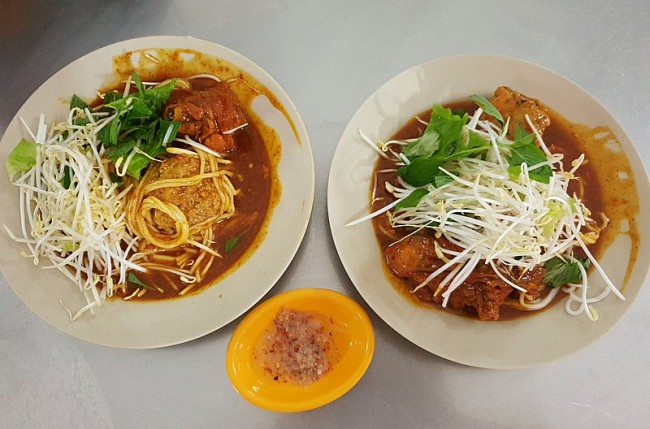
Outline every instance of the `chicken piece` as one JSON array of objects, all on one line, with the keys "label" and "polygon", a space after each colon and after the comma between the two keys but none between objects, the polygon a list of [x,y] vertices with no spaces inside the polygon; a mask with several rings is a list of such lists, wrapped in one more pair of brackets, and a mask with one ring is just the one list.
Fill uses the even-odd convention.
[{"label": "chicken piece", "polygon": [[245,125],[247,121],[236,96],[227,83],[207,80],[199,84],[192,81],[192,89],[176,88],[171,95],[163,108],[163,117],[172,121],[180,122],[179,133],[192,137],[215,151],[223,153],[231,151],[235,149],[234,131]]},{"label": "chicken piece", "polygon": [[470,277],[463,282],[450,296],[447,304],[450,308],[463,311],[468,307],[475,309],[480,320],[498,320],[500,315],[500,308],[513,290],[513,288],[498,277],[490,267],[485,265],[475,270]]},{"label": "chicken piece", "polygon": [[[198,224],[222,212],[222,201],[211,179],[204,179],[196,185],[163,188],[152,190],[151,195],[166,203],[175,204],[183,213],[191,226]],[[196,157],[184,155],[175,155],[164,160],[160,165],[157,172],[157,176],[152,181],[166,179],[190,177],[200,173],[200,160]],[[174,233],[175,229],[174,221],[167,215],[155,209],[153,213],[153,224],[159,231],[167,233]]]},{"label": "chicken piece", "polygon": [[431,273],[445,264],[438,256],[435,251],[435,244],[436,238],[422,235],[411,235],[387,247],[384,252],[387,264],[393,273],[399,277],[411,278],[415,281],[419,280],[422,281]]},{"label": "chicken piece", "polygon": [[549,114],[546,108],[540,101],[526,96],[505,86],[501,86],[496,89],[494,93],[494,97],[490,100],[496,109],[502,114],[504,121],[510,118],[508,132],[509,138],[514,138],[516,126],[519,124],[528,132],[533,132],[526,119],[526,114],[537,131],[541,134],[551,123]]},{"label": "chicken piece", "polygon": [[[409,280],[414,287],[422,282],[433,272],[446,263],[439,258],[435,251],[435,241],[442,248],[458,251],[461,249],[442,238],[420,235],[413,235],[395,243],[386,248],[384,252],[388,266],[395,275]],[[474,271],[461,285],[450,294],[447,306],[452,309],[463,311],[473,307],[481,320],[499,320],[500,308],[513,289],[497,275],[489,265],[481,264]],[[443,303],[443,294],[447,287],[437,292],[439,283],[449,274],[447,270],[431,280],[426,286],[419,289],[414,293],[421,300],[439,305]]]}]

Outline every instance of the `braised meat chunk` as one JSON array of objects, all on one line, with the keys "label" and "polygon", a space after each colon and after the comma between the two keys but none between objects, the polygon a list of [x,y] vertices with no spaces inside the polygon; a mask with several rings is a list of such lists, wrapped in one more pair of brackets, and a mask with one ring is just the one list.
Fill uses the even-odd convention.
[{"label": "braised meat chunk", "polygon": [[236,96],[227,83],[209,80],[200,84],[193,83],[192,89],[176,88],[163,108],[163,116],[169,120],[180,122],[179,132],[195,139],[217,152],[229,152],[235,149],[234,132],[247,123],[246,118]]},{"label": "braised meat chunk", "polygon": [[500,316],[500,308],[513,290],[513,288],[498,277],[496,273],[487,265],[483,265],[478,268],[451,294],[447,305],[451,308],[461,311],[467,310],[467,307],[475,309],[480,320],[498,320]]},{"label": "braised meat chunk", "polygon": [[490,101],[502,115],[504,119],[510,118],[508,131],[508,135],[513,138],[517,124],[521,125],[528,133],[532,131],[526,119],[526,114],[540,135],[551,123],[549,114],[545,106],[538,100],[524,95],[505,86],[501,86],[496,89],[493,97]]},{"label": "braised meat chunk", "polygon": [[[443,238],[436,238],[432,236],[416,234],[405,238],[387,247],[384,252],[387,264],[393,273],[399,277],[407,279],[414,288],[422,282],[432,273],[445,264],[436,251],[436,244],[441,248],[459,251],[460,249]],[[483,264],[476,268],[472,274],[450,295],[447,307],[463,312],[473,308],[481,320],[498,320],[501,306],[514,289],[500,278],[491,267]],[[420,300],[438,305],[443,303],[442,295],[447,288],[437,291],[439,283],[448,275],[448,270],[432,279],[427,285],[419,289],[415,293]]]}]

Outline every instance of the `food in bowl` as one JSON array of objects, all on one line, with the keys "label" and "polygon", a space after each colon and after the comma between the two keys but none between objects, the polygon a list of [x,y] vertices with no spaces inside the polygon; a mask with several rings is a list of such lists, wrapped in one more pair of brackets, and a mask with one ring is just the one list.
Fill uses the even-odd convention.
[{"label": "food in bowl", "polygon": [[[114,59],[117,75],[126,79],[121,83],[98,91],[98,100],[84,100],[73,94],[68,111],[61,122],[41,115],[35,130],[23,119],[26,134],[10,154],[6,164],[10,178],[20,191],[21,227],[19,231],[8,231],[12,238],[24,246],[23,253],[37,264],[57,269],[77,285],[86,299],[86,305],[73,311],[66,308],[72,321],[93,310],[111,297],[133,300],[150,300],[180,297],[200,291],[242,264],[264,237],[274,205],[278,202],[281,189],[276,169],[280,154],[278,136],[262,124],[251,108],[252,100],[261,93],[275,100],[262,85],[233,65],[222,62],[210,68],[210,59],[196,51],[150,50],[129,52]],[[136,74],[131,59],[137,54],[145,65],[144,75]],[[194,56],[195,60],[187,70],[181,67],[180,54]]]},{"label": "food in bowl", "polygon": [[[627,219],[639,202],[623,206],[608,205],[612,192],[591,160],[598,155],[592,132],[579,133],[580,127],[567,121],[540,101],[506,87],[498,87],[491,100],[475,95],[465,102],[434,106],[408,123],[390,140],[377,143],[361,131],[361,136],[379,155],[371,191],[371,213],[347,225],[372,219],[376,237],[384,256],[385,269],[392,282],[417,301],[483,320],[500,320],[537,312],[567,297],[565,307],[570,314],[584,314],[593,321],[599,317],[594,304],[612,293],[622,300],[624,296],[599,265],[598,256]],[[625,157],[606,152],[612,167],[628,178],[634,177]],[[606,288],[597,291],[589,290],[587,271],[590,265],[603,278]],[[638,229],[632,221],[627,232],[638,246]]]},{"label": "food in bowl", "polygon": [[[233,387],[249,402],[264,409],[283,412],[295,412],[313,409],[327,404],[341,397],[356,385],[368,369],[374,353],[374,333],[372,324],[362,307],[349,297],[331,290],[314,288],[294,290],[277,295],[259,305],[248,314],[236,328],[229,342],[226,355],[226,368]],[[308,350],[307,354],[300,353],[303,346]]]},{"label": "food in bowl", "polygon": [[255,350],[254,358],[273,379],[282,383],[292,383],[300,385],[306,385],[317,381],[331,369],[332,361],[331,356],[333,348],[331,333],[326,331],[317,314],[283,307],[273,318],[273,326],[267,330]]}]

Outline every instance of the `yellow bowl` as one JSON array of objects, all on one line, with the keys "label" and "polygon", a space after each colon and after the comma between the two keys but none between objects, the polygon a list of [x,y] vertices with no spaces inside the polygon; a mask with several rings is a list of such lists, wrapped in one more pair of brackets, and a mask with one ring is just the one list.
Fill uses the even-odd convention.
[{"label": "yellow bowl", "polygon": [[[249,313],[235,330],[227,348],[226,359],[227,372],[233,386],[243,397],[253,404],[267,410],[283,412],[294,412],[310,410],[332,402],[348,392],[361,378],[367,370],[374,352],[374,333],[371,322],[364,311],[355,301],[335,291],[323,289],[298,289],[281,294],[268,300]],[[255,358],[254,353],[265,333],[273,327],[273,318],[283,308],[313,313],[332,336],[333,346],[328,354],[331,364],[331,369],[317,381],[308,385],[300,385],[275,381],[271,375],[265,372]]]}]

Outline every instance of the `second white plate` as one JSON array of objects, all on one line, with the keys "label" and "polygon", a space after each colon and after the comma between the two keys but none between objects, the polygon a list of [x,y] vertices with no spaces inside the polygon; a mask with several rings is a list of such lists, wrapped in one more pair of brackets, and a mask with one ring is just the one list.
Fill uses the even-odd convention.
[{"label": "second white plate", "polygon": [[[328,207],[330,224],[337,251],[352,282],[373,310],[390,326],[410,341],[428,351],[447,359],[472,366],[494,368],[514,368],[535,366],[566,356],[586,346],[608,332],[633,302],[647,275],[650,258],[650,246],[645,245],[650,227],[650,188],[647,175],[629,138],[604,107],[577,85],[548,69],[520,60],[495,56],[460,56],[434,60],[409,69],[387,82],[366,100],[351,119],[340,140],[330,170],[328,188]],[[530,96],[538,98],[571,121],[591,126],[606,125],[613,131],[629,161],[636,180],[641,206],[636,218],[642,236],[639,254],[624,292],[627,300],[621,301],[612,295],[598,305],[600,319],[593,323],[585,317],[569,316],[561,303],[540,314],[509,321],[482,322],[415,305],[397,292],[385,276],[382,266],[382,255],[369,222],[346,228],[346,223],[368,213],[370,181],[377,154],[361,140],[357,131],[361,129],[372,138],[387,140],[413,116],[429,108],[432,104],[463,100],[474,94],[490,95],[500,85],[505,85]],[[625,235],[620,235],[608,249],[600,262],[616,284],[622,284],[630,253],[630,243]],[[601,278],[592,274],[589,281],[597,284]]]}]

